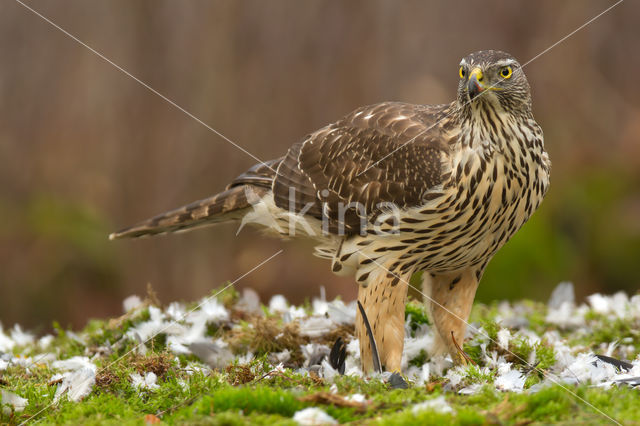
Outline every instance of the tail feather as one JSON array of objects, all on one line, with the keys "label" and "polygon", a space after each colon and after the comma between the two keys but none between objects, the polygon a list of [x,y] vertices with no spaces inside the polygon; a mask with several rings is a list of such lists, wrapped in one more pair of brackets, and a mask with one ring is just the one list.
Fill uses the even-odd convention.
[{"label": "tail feather", "polygon": [[110,234],[108,239],[132,238],[181,231],[234,219],[241,217],[243,210],[251,206],[254,201],[249,198],[259,198],[266,193],[268,189],[247,185],[243,185],[230,188],[216,195],[161,214],[132,226]]}]

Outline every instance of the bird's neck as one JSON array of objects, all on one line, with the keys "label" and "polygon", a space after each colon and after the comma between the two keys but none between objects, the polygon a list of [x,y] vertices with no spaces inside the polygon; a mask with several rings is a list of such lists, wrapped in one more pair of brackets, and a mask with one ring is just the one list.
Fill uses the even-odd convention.
[{"label": "bird's neck", "polygon": [[498,104],[485,99],[469,104],[460,106],[459,112],[460,116],[460,135],[458,139],[459,148],[469,148],[485,156],[501,153],[508,157],[512,157],[514,153],[520,151],[514,144],[519,144],[519,129],[533,118],[530,112],[522,111],[514,113],[505,110]]}]

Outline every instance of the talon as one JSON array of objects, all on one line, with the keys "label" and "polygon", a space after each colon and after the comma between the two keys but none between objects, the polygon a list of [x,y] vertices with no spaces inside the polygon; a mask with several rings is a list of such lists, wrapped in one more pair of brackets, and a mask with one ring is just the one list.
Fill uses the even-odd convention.
[{"label": "talon", "polygon": [[458,343],[455,338],[454,332],[452,330],[451,333],[452,340],[461,358],[461,361],[465,362],[463,363],[465,364],[470,363],[477,366],[477,363],[462,349]]}]

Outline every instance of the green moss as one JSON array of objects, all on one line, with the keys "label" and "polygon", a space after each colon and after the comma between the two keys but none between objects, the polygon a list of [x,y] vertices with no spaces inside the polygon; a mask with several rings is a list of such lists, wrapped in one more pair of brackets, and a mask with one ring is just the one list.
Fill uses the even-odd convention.
[{"label": "green moss", "polygon": [[482,383],[493,382],[497,372],[496,370],[486,370],[474,365],[467,366],[467,379],[472,383]]},{"label": "green moss", "polygon": [[258,412],[266,414],[278,414],[287,417],[292,417],[295,412],[304,408],[304,404],[297,399],[292,393],[263,385],[259,385],[254,387],[242,387],[238,388],[229,386],[222,387],[204,396],[192,404],[190,409],[197,413],[201,414],[222,412],[227,411],[240,411],[244,414],[248,414],[254,412]]},{"label": "green moss", "polygon": [[421,350],[417,357],[416,357],[409,361],[409,365],[420,367],[425,364],[428,360],[428,355],[426,351],[427,350]]},{"label": "green moss", "polygon": [[482,350],[479,344],[472,341],[464,342],[463,349],[468,356],[477,364],[482,363]]},{"label": "green moss", "polygon": [[440,413],[432,411],[423,411],[416,414],[412,413],[411,410],[406,410],[408,411],[386,417],[375,422],[375,424],[382,425],[414,425],[418,424],[429,425],[433,425],[454,424],[453,420],[454,418],[453,414],[444,413]]},{"label": "green moss", "polygon": [[536,355],[536,359],[538,363],[537,368],[543,370],[547,369],[554,365],[556,361],[555,352],[552,346],[548,344],[545,340],[543,340],[535,345]]},{"label": "green moss", "polygon": [[405,311],[405,320],[410,319],[410,324],[413,333],[422,325],[426,325],[430,324],[426,309],[426,307],[422,303],[415,301],[410,301],[406,304]]},{"label": "green moss", "polygon": [[527,309],[528,328],[533,331],[540,335],[550,329],[549,325],[546,321],[547,310],[547,306],[543,303],[525,300],[525,301],[519,303]]},{"label": "green moss", "polygon": [[526,377],[524,387],[525,389],[529,389],[532,386],[541,382],[541,379],[539,374],[535,374],[531,371]]},{"label": "green moss", "polygon": [[490,340],[493,345],[497,341],[497,337],[499,330],[500,332],[501,327],[495,320],[491,319],[487,320],[482,323],[482,327]]},{"label": "green moss", "polygon": [[509,350],[512,355],[514,362],[519,364],[526,365],[529,361],[531,355],[534,350],[534,345],[529,344],[526,338],[521,337],[517,337],[509,342]]},{"label": "green moss", "polygon": [[456,417],[456,421],[459,425],[466,426],[476,426],[482,425],[487,423],[489,419],[479,411],[477,410],[466,408],[461,408],[458,412]]},{"label": "green moss", "polygon": [[583,346],[597,352],[602,350],[601,345],[613,342],[624,342],[624,345],[629,345],[633,346],[634,350],[631,354],[625,354],[621,357],[631,359],[640,354],[640,320],[636,319],[616,319],[612,320],[601,314],[588,311],[585,317],[589,331],[585,333],[564,333],[569,345],[574,346]]},{"label": "green moss", "polygon": [[627,338],[633,342],[637,348],[640,343],[640,321],[617,319],[613,320],[605,319],[607,320],[595,321],[590,321],[588,324],[593,327],[589,337],[592,345],[598,343],[607,343],[621,340]]},{"label": "green moss", "polygon": [[230,308],[239,300],[240,296],[236,288],[232,286],[231,287],[229,282],[220,287],[211,291],[210,295],[216,297],[218,301],[222,303],[226,308]]},{"label": "green moss", "polygon": [[[299,346],[299,340],[283,341],[278,336],[285,327],[278,316],[264,317],[259,328],[252,322],[235,322],[233,329],[225,326],[209,331],[243,349],[253,348],[256,358],[245,364],[236,364],[220,371],[203,374],[199,371],[187,373],[185,367],[195,360],[194,356],[175,355],[164,352],[164,336],[146,345],[147,353],[143,356],[134,352],[119,359],[136,344],[122,338],[125,332],[149,316],[147,308],[112,321],[92,320],[82,332],[80,341],[72,333],[55,324],[56,335],[49,349],[61,360],[75,355],[94,356],[96,347],[107,345],[116,349],[112,354],[99,353],[93,360],[99,368],[97,382],[89,396],[79,404],[62,399],[58,405],[49,407],[58,385],[48,383],[55,372],[42,362],[28,367],[12,365],[0,373],[5,388],[29,400],[24,413],[0,414],[0,423],[19,423],[42,410],[36,419],[44,424],[143,424],[146,415],[157,416],[167,423],[233,425],[257,424],[270,425],[291,424],[295,412],[309,406],[318,406],[340,422],[360,424],[452,424],[457,425],[551,423],[603,423],[609,421],[599,410],[623,423],[640,422],[640,407],[637,390],[624,388],[601,388],[548,386],[536,393],[511,394],[497,391],[492,384],[497,372],[483,367],[481,344],[514,362],[520,370],[527,373],[526,388],[542,381],[543,375],[537,370],[527,371],[529,367],[480,334],[465,342],[464,349],[480,366],[468,366],[464,385],[475,383],[487,383],[475,395],[460,395],[449,390],[446,379],[434,376],[426,386],[413,385],[407,390],[393,390],[381,380],[340,376],[334,380],[338,395],[363,394],[371,402],[365,409],[301,400],[306,395],[330,391],[332,383],[287,369],[269,375],[273,368],[268,361],[269,352],[285,347]],[[561,332],[572,342],[595,348],[616,338],[630,338],[637,346],[639,325],[632,321],[609,320],[597,314],[588,314],[588,324],[594,331],[587,336],[574,334],[571,330]],[[536,369],[546,371],[556,362],[553,347],[543,340],[531,346],[525,338],[517,337],[510,341],[510,351],[526,361],[535,353]],[[497,303],[487,306],[477,305],[471,317],[495,341],[502,326],[496,319],[498,312]],[[547,310],[542,304],[525,302],[519,305],[528,321],[541,331],[551,327],[543,321]],[[413,405],[443,395],[454,411],[448,414],[432,411],[412,412]],[[132,386],[130,375],[149,371],[158,373],[158,389],[139,391]],[[416,328],[429,322],[421,303],[410,302],[405,312]],[[419,366],[428,359],[424,351],[410,363]],[[292,339],[296,334],[293,329],[287,336]],[[20,348],[13,353],[24,353]]]},{"label": "green moss", "polygon": [[[152,414],[169,423],[192,424],[291,424],[294,412],[315,404],[300,401],[299,397],[319,391],[328,391],[328,384],[318,383],[289,371],[282,377],[243,386],[232,387],[219,375],[208,376],[197,373],[183,378],[175,371],[168,372],[159,382],[159,390],[138,392],[129,383],[128,374],[136,369],[130,363],[124,363],[111,370],[119,379],[107,388],[97,386],[89,397],[79,404],[63,400],[58,406],[46,408],[42,414],[42,424],[141,424],[145,415]],[[441,424],[474,425],[501,422],[509,424],[535,422],[603,423],[607,420],[597,409],[616,419],[631,422],[640,421],[640,413],[636,390],[624,388],[602,389],[582,387],[564,389],[558,386],[551,386],[533,394],[503,394],[486,385],[477,394],[467,396],[445,393],[447,401],[453,409],[453,413],[440,413],[432,411],[412,412],[413,405],[443,394],[439,388],[430,392],[421,387],[415,387],[405,390],[391,390],[382,382],[351,377],[342,377],[337,380],[338,392],[343,395],[361,392],[374,402],[365,410],[320,404],[321,408],[340,422],[373,422],[377,424]],[[52,400],[56,386],[42,388],[41,384],[52,372],[44,368],[36,375],[27,375],[13,366],[7,373],[12,379],[13,390],[30,401],[25,413],[34,413],[46,407]],[[479,380],[488,380],[487,376],[471,367],[471,376]],[[0,415],[0,422],[12,422],[10,415]],[[590,403],[595,409],[573,396],[571,391]]]}]

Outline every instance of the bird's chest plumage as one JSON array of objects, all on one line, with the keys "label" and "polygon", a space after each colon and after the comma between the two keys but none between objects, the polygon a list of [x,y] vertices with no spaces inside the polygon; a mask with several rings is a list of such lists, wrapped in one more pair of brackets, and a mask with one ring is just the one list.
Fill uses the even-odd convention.
[{"label": "bird's chest plumage", "polygon": [[434,210],[441,212],[435,223],[440,230],[430,234],[442,249],[439,255],[433,256],[433,261],[423,262],[425,269],[449,271],[486,263],[495,253],[529,218],[541,202],[548,186],[549,178],[548,156],[544,151],[541,131],[532,119],[518,123],[506,121],[495,127],[471,127],[462,131],[454,154],[451,158],[451,177],[445,186],[449,195],[438,204]]},{"label": "bird's chest plumage", "polygon": [[507,123],[508,127],[494,132],[485,128],[463,129],[449,159],[450,177],[439,187],[424,195],[430,200],[422,206],[399,212],[399,224],[395,229],[399,232],[385,235],[377,235],[371,244],[362,245],[357,249],[365,252],[357,276],[366,277],[372,259],[398,273],[407,273],[417,270],[426,270],[437,273],[450,272],[476,266],[480,269],[527,220],[539,205],[548,187],[549,179],[549,161],[543,146],[541,129],[531,120],[517,124]]}]

